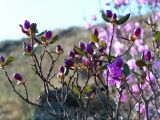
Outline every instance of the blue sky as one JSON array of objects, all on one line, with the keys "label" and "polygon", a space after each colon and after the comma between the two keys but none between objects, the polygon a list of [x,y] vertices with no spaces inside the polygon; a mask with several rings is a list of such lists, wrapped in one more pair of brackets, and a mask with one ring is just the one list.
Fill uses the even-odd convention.
[{"label": "blue sky", "polygon": [[[94,14],[98,14],[99,12],[99,7],[98,0],[0,0],[0,19],[1,17],[0,24],[1,29],[0,32],[0,40],[11,39],[18,39],[24,37],[24,35],[22,34],[18,25],[23,24],[24,20],[28,20],[32,22],[36,22],[38,25],[39,32],[45,29],[52,30],[58,28],[66,28],[72,26],[84,26],[85,24],[83,18],[85,15],[88,19],[89,18]],[[101,0],[102,4],[103,4],[105,0]]]}]

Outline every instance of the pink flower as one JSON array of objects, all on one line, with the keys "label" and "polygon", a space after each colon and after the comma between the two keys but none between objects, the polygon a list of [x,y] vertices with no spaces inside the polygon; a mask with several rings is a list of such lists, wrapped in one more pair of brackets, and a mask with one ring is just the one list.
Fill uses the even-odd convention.
[{"label": "pink flower", "polygon": [[154,81],[155,79],[154,74],[153,76],[152,72],[149,72],[149,74],[147,74],[146,79],[150,81]]},{"label": "pink flower", "polygon": [[[114,77],[109,76],[108,81],[108,85],[111,86],[115,86],[115,84],[117,88],[120,88],[121,82],[122,81],[112,78]],[[105,81],[105,84],[107,84],[107,81]]]},{"label": "pink flower", "polygon": [[114,2],[115,6],[119,7],[124,4],[128,4],[128,0],[114,0]]},{"label": "pink flower", "polygon": [[128,64],[130,69],[133,70],[137,68],[136,64],[134,63],[136,62],[135,59],[131,59],[127,61],[127,65]]},{"label": "pink flower", "polygon": [[97,16],[95,15],[94,15],[90,18],[94,21],[98,20],[97,19]]},{"label": "pink flower", "polygon": [[142,104],[140,108],[140,112],[142,115],[145,111],[145,106],[143,105]]},{"label": "pink flower", "polygon": [[85,26],[86,29],[92,29],[93,28],[93,24],[91,22],[87,22],[87,24]]},{"label": "pink flower", "polygon": [[121,102],[125,103],[127,98],[125,89],[122,93],[121,100]]},{"label": "pink flower", "polygon": [[133,28],[133,24],[128,22],[129,23],[126,23],[125,27],[124,25],[124,30],[127,32],[131,32]]},{"label": "pink flower", "polygon": [[124,49],[124,44],[123,44],[118,41],[116,41],[113,46],[114,48],[114,52],[116,56],[122,54],[122,52]]},{"label": "pink flower", "polygon": [[139,91],[138,85],[137,84],[133,84],[135,85],[132,85],[132,90],[134,93],[138,93]]},{"label": "pink flower", "polygon": [[157,74],[160,79],[160,61],[155,61],[153,64],[154,72],[155,70],[156,76]]},{"label": "pink flower", "polygon": [[144,104],[140,104],[140,111],[139,110],[139,104],[137,103],[135,107],[136,111],[140,112],[141,114],[144,114],[145,112],[145,105]]},{"label": "pink flower", "polygon": [[157,12],[156,15],[156,19],[160,19],[160,12]]},{"label": "pink flower", "polygon": [[138,4],[144,4],[148,3],[148,0],[137,0]]}]

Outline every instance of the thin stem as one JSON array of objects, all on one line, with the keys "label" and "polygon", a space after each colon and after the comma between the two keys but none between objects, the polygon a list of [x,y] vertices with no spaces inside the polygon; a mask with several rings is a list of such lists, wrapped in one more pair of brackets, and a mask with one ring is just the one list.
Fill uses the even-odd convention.
[{"label": "thin stem", "polygon": [[109,52],[109,62],[111,62],[111,52],[112,46],[114,35],[115,29],[115,25],[113,25],[112,34],[110,43]]},{"label": "thin stem", "polygon": [[119,98],[118,105],[116,111],[116,120],[118,120],[119,115],[119,111],[121,103],[121,99],[123,90],[121,90],[120,92],[119,90],[120,97]]},{"label": "thin stem", "polygon": [[3,72],[4,72],[6,77],[7,77],[7,79],[11,85],[13,90],[21,99],[34,106],[36,106],[40,107],[40,105],[35,103],[31,101],[28,101],[30,100],[26,98],[19,93],[15,88],[15,87],[12,82],[7,72],[4,68],[2,68]]},{"label": "thin stem", "polygon": [[132,46],[133,46],[134,42],[132,42],[132,43],[128,49],[122,54],[118,57],[121,57],[127,53],[128,53]]},{"label": "thin stem", "polygon": [[54,64],[58,59],[60,55],[57,56],[55,60],[53,60],[53,57],[47,49],[46,51],[50,58],[52,62],[48,71],[47,76],[46,74],[46,79],[49,79],[50,77],[50,75],[54,67]]},{"label": "thin stem", "polygon": [[23,84],[23,85],[25,89],[27,100],[29,97],[28,96],[28,92],[27,88],[25,84]]}]

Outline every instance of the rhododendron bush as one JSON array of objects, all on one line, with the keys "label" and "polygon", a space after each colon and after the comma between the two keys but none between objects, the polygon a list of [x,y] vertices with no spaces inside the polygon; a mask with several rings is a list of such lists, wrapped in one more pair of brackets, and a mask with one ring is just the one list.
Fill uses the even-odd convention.
[{"label": "rhododendron bush", "polygon": [[[64,52],[63,47],[66,45],[56,45],[54,52],[47,48],[57,42],[58,36],[50,31],[44,31],[38,34],[37,23],[31,23],[27,20],[25,20],[24,24],[20,25],[21,30],[30,40],[29,42],[25,41],[23,44],[24,55],[32,59],[32,69],[39,78],[39,82],[42,82],[46,104],[42,104],[40,97],[38,102],[31,99],[28,92],[27,82],[32,82],[27,80],[27,76],[22,76],[20,71],[13,73],[13,77],[8,74],[6,67],[10,67],[10,63],[14,64],[14,56],[0,56],[0,66],[13,90],[21,99],[28,103],[45,112],[46,116],[49,115],[56,119],[66,120],[64,119],[73,120],[87,120],[91,119],[106,120],[113,119],[117,120],[136,119],[159,120],[160,118],[160,71],[160,33],[158,24],[159,20],[156,11],[153,12],[154,17],[150,17],[143,22],[143,26],[138,20],[134,23],[129,21],[131,14],[130,13],[122,15],[110,10],[101,10],[101,15],[106,24],[101,24],[95,25],[95,21],[97,20],[96,16],[93,16],[92,21],[87,27],[91,34],[90,40],[87,43],[81,42],[76,46],[71,46],[72,50],[68,52],[68,57],[64,59],[64,64],[60,65],[59,71],[57,74],[54,70],[54,66],[58,63],[59,58]],[[158,1],[144,0],[137,0],[140,6],[145,5],[157,8],[159,5]],[[129,2],[126,0],[114,0],[114,4],[117,9],[126,6]],[[47,54],[52,62],[48,62],[48,69],[43,70],[43,63]],[[61,83],[60,88],[52,83],[54,78],[58,78],[59,83]],[[81,80],[80,75],[85,72],[86,74],[84,80]],[[18,92],[17,86],[23,86],[24,90]],[[40,56],[37,53],[37,48],[42,47]],[[144,36],[147,36],[149,41],[144,40]],[[55,101],[59,105],[55,107]],[[15,79],[17,81],[17,85],[14,82]],[[147,33],[144,28],[148,29]]]}]

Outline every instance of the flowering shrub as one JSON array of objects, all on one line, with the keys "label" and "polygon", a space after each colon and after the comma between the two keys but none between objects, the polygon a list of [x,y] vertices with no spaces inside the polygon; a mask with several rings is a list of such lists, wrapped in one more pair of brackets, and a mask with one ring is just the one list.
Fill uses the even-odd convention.
[{"label": "flowering shrub", "polygon": [[[124,119],[160,119],[160,105],[158,101],[160,100],[160,93],[159,89],[160,85],[160,59],[159,55],[160,37],[160,33],[156,24],[152,19],[147,20],[145,25],[151,28],[152,38],[150,41],[153,47],[147,45],[141,40],[144,32],[143,28],[139,25],[134,26],[127,22],[131,14],[127,14],[121,17],[110,10],[102,11],[102,17],[108,26],[93,26],[88,29],[91,30],[91,40],[87,43],[80,42],[78,46],[73,46],[72,50],[68,52],[68,57],[64,59],[64,64],[59,67],[59,72],[55,74],[53,70],[54,66],[64,51],[62,45],[57,45],[54,52],[49,50],[47,46],[54,44],[58,38],[56,34],[55,36],[51,31],[46,31],[39,33],[38,32],[36,23],[31,23],[25,19],[24,25],[20,25],[22,32],[30,38],[30,43],[25,42],[23,43],[24,55],[32,58],[32,68],[43,84],[44,91],[47,107],[39,102],[35,102],[30,99],[26,82],[27,82],[26,78],[17,72],[13,74],[13,78],[17,80],[17,84],[24,87],[24,91],[18,91],[7,71],[6,68],[10,63],[14,61],[14,57],[10,56],[6,57],[0,55],[0,66],[3,71],[13,90],[22,100],[46,112],[57,119],[82,119],[86,120],[90,118],[95,119],[117,119],[115,120]],[[45,55],[49,56],[51,61],[48,70],[43,71],[43,62],[45,59]],[[54,77],[58,77],[61,86],[60,90],[58,87],[51,83]],[[40,56],[37,56],[36,49],[41,46],[44,48]],[[84,70],[87,74],[85,80],[80,80],[80,76]],[[119,2],[115,1],[115,5],[127,4],[123,1]],[[58,109],[55,105],[54,101],[51,96],[58,102]],[[53,90],[54,95],[50,95]],[[119,29],[123,32],[118,33]],[[96,19],[94,16],[94,22]]]}]

